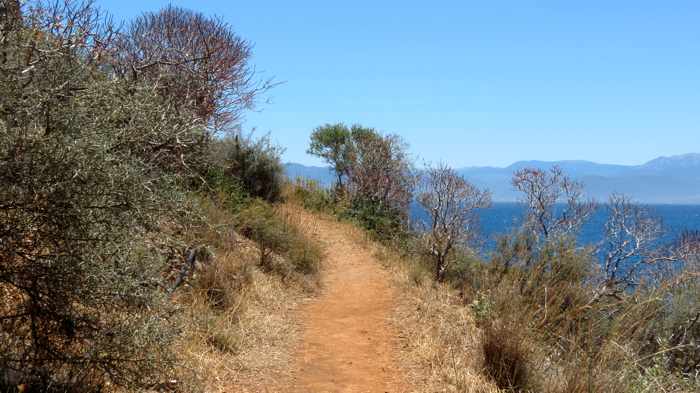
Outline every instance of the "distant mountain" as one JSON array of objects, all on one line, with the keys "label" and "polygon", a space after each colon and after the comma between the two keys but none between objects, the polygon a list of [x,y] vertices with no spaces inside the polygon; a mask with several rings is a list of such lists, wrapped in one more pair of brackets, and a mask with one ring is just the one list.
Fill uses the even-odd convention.
[{"label": "distant mountain", "polygon": [[328,167],[309,166],[293,163],[287,163],[284,165],[285,169],[285,173],[288,179],[293,180],[300,178],[315,180],[322,186],[327,187],[331,186],[335,177],[333,170]]},{"label": "distant mountain", "polygon": [[[606,200],[612,192],[623,193],[642,203],[675,204],[700,204],[700,154],[694,153],[668,157],[659,157],[641,165],[632,166],[601,164],[588,161],[521,161],[504,168],[490,167],[470,167],[458,169],[459,173],[471,182],[492,192],[494,201],[503,202],[510,202],[518,200],[519,196],[510,183],[514,171],[527,167],[547,169],[557,165],[574,178],[584,183],[588,195],[599,200]],[[314,179],[325,185],[332,185],[333,175],[331,168],[317,167],[309,167],[297,164],[286,164],[287,172],[290,179],[298,176]]]},{"label": "distant mountain", "polygon": [[700,154],[694,153],[667,157],[660,157],[650,161],[639,167],[640,170],[652,173],[672,173],[676,175],[683,174],[691,175],[697,173],[698,168],[700,168]]}]

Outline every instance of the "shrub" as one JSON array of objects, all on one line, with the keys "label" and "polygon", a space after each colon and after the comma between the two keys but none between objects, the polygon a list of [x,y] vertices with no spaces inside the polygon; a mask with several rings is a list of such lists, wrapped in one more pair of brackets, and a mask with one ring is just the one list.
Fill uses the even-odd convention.
[{"label": "shrub", "polygon": [[256,242],[260,250],[260,266],[267,269],[271,268],[273,252],[285,252],[289,247],[289,238],[282,223],[277,218],[273,208],[264,202],[259,200],[255,200],[237,215],[237,225],[240,233]]},{"label": "shrub", "polygon": [[250,63],[252,44],[236,35],[228,24],[217,18],[211,18],[197,12],[170,5],[156,12],[144,13],[126,25],[115,45],[115,49],[109,63],[112,70],[118,77],[129,80],[144,80],[158,85],[158,93],[172,101],[175,107],[192,112],[213,130],[220,130],[237,124],[245,110],[254,107],[256,97],[270,88],[274,83],[257,80],[254,69]]},{"label": "shrub", "polygon": [[280,160],[282,150],[278,147],[273,145],[268,135],[255,140],[251,137],[236,136],[219,142],[223,150],[224,164],[223,162],[224,172],[233,181],[239,183],[250,196],[260,198],[269,202],[275,202],[281,198],[284,175],[284,170]]},{"label": "shrub", "polygon": [[[0,369],[15,375],[11,379],[26,383],[37,389],[88,389],[106,382],[135,388],[153,385],[168,371],[173,359],[168,349],[176,324],[159,285],[165,260],[145,239],[158,236],[153,233],[165,211],[176,212],[179,199],[173,180],[116,149],[115,135],[144,131],[113,123],[110,115],[125,103],[118,100],[118,83],[98,79],[86,85],[79,95],[71,99],[70,112],[54,108],[49,124],[44,123],[45,114],[34,114],[23,123],[0,122],[0,177],[3,187],[0,193],[0,225],[2,232],[0,246],[0,289],[3,294],[0,309],[2,323]],[[13,110],[4,101],[0,105],[4,111]],[[113,93],[115,100],[102,97]],[[104,98],[93,101],[92,95]]]},{"label": "shrub", "polygon": [[197,280],[196,287],[203,290],[206,294],[206,298],[212,308],[218,310],[228,310],[231,314],[235,314],[239,311],[235,309],[240,303],[240,298],[245,287],[251,283],[253,279],[252,265],[244,263],[237,264],[227,263],[217,263],[209,266],[204,270]]},{"label": "shrub", "polygon": [[383,135],[374,129],[356,125],[349,127],[342,124],[327,125],[318,128],[312,133],[309,153],[323,158],[333,165],[337,177],[334,198],[338,201],[349,202],[349,207],[341,211],[341,217],[352,219],[384,240],[392,239],[396,233],[403,234],[407,229],[409,210],[416,180],[412,164],[408,156],[406,143],[397,135]]},{"label": "shrub", "polygon": [[[256,200],[238,214],[237,219],[239,231],[245,236],[253,240],[258,244],[260,251],[260,264],[264,269],[276,272],[285,278],[294,272],[304,275],[315,275],[318,271],[322,255],[321,248],[313,241],[305,236],[294,224],[290,222],[288,217],[280,217],[280,213],[276,212],[272,206],[260,200]],[[287,261],[274,259],[274,253],[284,257]]]},{"label": "shrub", "polygon": [[487,374],[492,378],[499,388],[520,392],[529,387],[529,377],[527,359],[527,350],[524,346],[524,341],[521,333],[520,328],[512,329],[492,325],[488,325],[485,329],[482,345],[484,360],[484,366]]},{"label": "shrub", "polygon": [[369,231],[380,240],[388,241],[396,237],[400,237],[407,234],[404,222],[404,213],[382,203],[381,201],[357,197],[351,201],[350,206],[341,213],[341,217],[354,221],[364,228]]},{"label": "shrub", "polygon": [[0,239],[0,384],[17,385],[21,382],[36,391],[89,391],[110,384],[141,391],[157,385],[171,370],[175,358],[168,348],[180,325],[171,302],[166,298],[162,276],[167,261],[162,248],[176,248],[165,229],[178,226],[186,212],[180,187],[186,177],[193,175],[190,163],[204,151],[207,143],[207,122],[192,111],[174,104],[171,96],[159,94],[158,75],[151,80],[119,78],[106,63],[111,59],[113,30],[87,1],[30,1],[22,9],[22,23],[2,27],[0,81]]},{"label": "shrub", "polygon": [[216,164],[209,164],[204,175],[205,184],[196,184],[198,189],[211,198],[219,205],[225,207],[229,212],[234,213],[238,212],[250,203],[250,196],[241,183],[235,178],[226,175],[224,167]]},{"label": "shrub", "polygon": [[341,201],[337,200],[332,194],[332,192],[319,186],[318,182],[311,180],[305,180],[300,178],[290,185],[291,190],[290,197],[306,209],[319,212],[333,213],[340,208]]},{"label": "shrub", "polygon": [[295,270],[300,273],[306,275],[314,275],[318,273],[320,268],[320,263],[323,257],[321,248],[314,242],[297,232],[293,237],[292,243],[287,255]]}]

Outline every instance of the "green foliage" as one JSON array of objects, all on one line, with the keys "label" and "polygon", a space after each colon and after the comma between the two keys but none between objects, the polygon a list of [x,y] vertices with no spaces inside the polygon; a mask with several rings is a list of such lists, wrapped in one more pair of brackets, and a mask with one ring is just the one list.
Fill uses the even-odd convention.
[{"label": "green foliage", "polygon": [[287,249],[289,239],[286,235],[285,229],[278,220],[272,207],[260,200],[254,200],[250,205],[245,208],[237,215],[238,227],[240,233],[258,243],[260,250],[260,265],[266,268],[270,268],[272,261],[272,253],[276,251],[279,252]]},{"label": "green foliage", "polygon": [[482,292],[477,292],[473,301],[469,304],[474,314],[478,321],[484,321],[490,319],[492,316],[493,308],[493,304],[487,295]]},{"label": "green foliage", "polygon": [[293,199],[303,206],[306,209],[319,212],[332,213],[340,210],[341,206],[339,200],[333,196],[332,192],[319,186],[316,181],[310,180],[296,179],[294,184],[291,185],[292,195]]},{"label": "green foliage", "polygon": [[353,147],[351,139],[351,131],[348,127],[341,123],[335,124],[327,124],[317,128],[312,132],[310,145],[306,153],[308,153],[322,158],[333,167],[337,177],[336,184],[339,188],[343,186],[343,178],[348,176],[352,165]]},{"label": "green foliage", "polygon": [[[337,204],[335,212],[344,218],[353,220],[383,240],[392,239],[405,232],[408,220],[408,211],[415,181],[411,163],[406,152],[407,147],[401,138],[395,135],[383,135],[371,128],[355,125],[348,127],[342,124],[328,124],[313,131],[308,152],[323,158],[333,165],[338,177],[333,196]],[[305,203],[318,206],[326,203],[316,190],[303,190],[303,187],[297,187],[298,192],[303,201],[313,198],[317,199]],[[347,178],[347,182],[343,184],[343,178]]]},{"label": "green foliage", "polygon": [[[182,197],[177,190],[177,178],[162,171],[160,158],[144,155],[144,148],[157,130],[168,129],[179,121],[154,111],[158,97],[149,95],[148,88],[133,88],[118,80],[110,80],[79,65],[68,71],[61,63],[80,64],[82,59],[58,54],[36,64],[37,76],[21,85],[12,83],[13,73],[4,68],[0,85],[0,178],[3,185],[0,195],[0,318],[2,322],[0,372],[7,372],[38,389],[77,390],[102,385],[105,381],[137,389],[157,383],[174,363],[168,349],[177,327],[176,320],[160,286],[160,273],[165,266],[165,258],[146,240],[160,237],[154,231],[169,213],[177,214]],[[50,91],[64,84],[75,87],[67,94],[52,98]]]},{"label": "green foliage", "polygon": [[341,218],[349,219],[357,223],[370,232],[379,239],[384,240],[389,240],[406,235],[403,219],[403,212],[398,211],[384,204],[380,201],[366,199],[359,197],[351,201],[350,206],[341,213]]},{"label": "green foliage", "polygon": [[284,170],[280,160],[282,150],[278,146],[274,146],[267,135],[256,140],[250,137],[235,136],[218,142],[223,152],[223,162],[224,172],[231,180],[240,184],[243,189],[252,197],[261,198],[269,202],[275,202],[281,198]]},{"label": "green foliage", "polygon": [[[247,79],[246,56],[237,58],[240,72],[230,67],[217,67],[218,76],[207,75],[206,83],[218,85],[213,97],[187,101],[192,85],[165,75],[167,67],[146,67],[115,49],[114,30],[88,1],[29,1],[14,24],[0,20],[0,182],[0,338],[0,386],[25,384],[33,391],[98,391],[108,384],[139,391],[150,389],[169,377],[176,360],[169,348],[180,327],[176,311],[166,292],[170,284],[162,279],[184,245],[179,239],[191,213],[182,188],[204,172],[229,195],[242,196],[235,183],[220,181],[222,172],[204,170],[216,113],[241,109],[239,104],[223,108],[222,94],[247,84],[231,77]],[[254,175],[255,184],[244,183],[252,192],[272,198],[276,190],[259,186],[281,172],[270,147],[262,142],[242,148],[248,161],[233,169],[243,176]],[[195,20],[200,26],[215,28],[218,38],[233,37],[228,27],[178,9],[169,9],[169,17],[190,16],[179,21],[187,24]],[[210,53],[195,61],[168,65],[181,71],[200,70]],[[188,45],[201,45],[207,38],[205,29],[181,29],[198,35],[199,40],[187,40]],[[256,90],[248,85],[244,92],[247,107]],[[155,39],[149,49],[162,51],[162,43]],[[121,44],[140,37],[119,36]],[[162,89],[168,78],[168,93]],[[129,72],[119,73],[119,65]]]},{"label": "green foliage", "polygon": [[212,197],[222,206],[233,213],[238,212],[248,204],[250,200],[250,196],[238,180],[227,175],[223,166],[215,165],[208,165],[204,176],[205,184],[198,184],[204,193],[208,194]]}]

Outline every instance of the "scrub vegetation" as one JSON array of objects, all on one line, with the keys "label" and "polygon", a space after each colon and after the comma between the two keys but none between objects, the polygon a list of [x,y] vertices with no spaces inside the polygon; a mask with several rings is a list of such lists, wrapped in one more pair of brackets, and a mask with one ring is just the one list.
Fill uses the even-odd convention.
[{"label": "scrub vegetation", "polygon": [[[490,206],[490,195],[441,163],[417,169],[402,137],[360,125],[325,124],[312,131],[308,153],[325,160],[335,172],[335,184],[328,190],[310,181],[284,178],[280,148],[267,137],[241,132],[241,120],[275,83],[254,73],[251,45],[222,20],[173,6],[140,16],[118,27],[90,1],[0,0],[0,388],[0,392],[195,392],[262,391],[294,378],[304,323],[300,305],[322,293],[327,238],[344,247],[333,254],[333,297],[320,304],[341,304],[344,280],[362,306],[369,306],[362,286],[371,282],[383,305],[365,325],[385,323],[384,312],[391,307],[402,346],[392,346],[394,328],[376,329],[381,342],[355,347],[356,359],[367,357],[362,348],[390,348],[376,364],[390,364],[398,357],[402,369],[371,377],[405,378],[412,390],[430,392],[697,392],[700,388],[700,233],[687,232],[672,241],[662,241],[663,227],[658,218],[623,194],[600,203],[585,198],[585,187],[559,169],[524,168],[513,174],[512,186],[521,193],[526,212],[522,226],[500,239],[489,254],[480,253],[477,212]],[[576,244],[576,234],[597,208],[608,210],[604,240],[599,244]],[[353,256],[365,262],[351,266],[356,275],[343,273]],[[424,209],[423,222],[412,220],[411,208]],[[372,265],[377,259],[391,275]]]}]

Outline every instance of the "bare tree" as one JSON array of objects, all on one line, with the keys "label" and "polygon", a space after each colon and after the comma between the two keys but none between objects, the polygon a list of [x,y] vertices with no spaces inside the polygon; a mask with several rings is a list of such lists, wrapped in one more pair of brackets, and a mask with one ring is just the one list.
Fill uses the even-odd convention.
[{"label": "bare tree", "polygon": [[[513,176],[512,183],[515,188],[524,194],[524,201],[528,206],[526,226],[535,234],[545,240],[553,237],[570,235],[577,231],[583,223],[592,213],[596,207],[595,201],[584,200],[582,184],[571,179],[557,165],[548,170],[533,168],[525,168],[518,171]],[[557,208],[557,204],[564,204],[561,209]]]},{"label": "bare tree", "polygon": [[435,277],[438,282],[444,280],[448,265],[450,255],[456,246],[463,244],[474,237],[477,220],[476,209],[489,207],[491,203],[490,193],[479,189],[457,174],[453,169],[444,165],[428,168],[424,181],[423,189],[418,198],[419,202],[430,216],[429,229],[426,235],[429,248],[435,263]]},{"label": "bare tree", "polygon": [[206,17],[202,14],[173,6],[169,6],[156,13],[147,13],[136,19],[129,25],[115,52],[114,71],[123,78],[146,79],[156,82],[163,96],[177,99],[178,106],[193,112],[213,129],[217,130],[235,125],[245,110],[253,107],[257,96],[271,87],[272,81],[257,81],[255,71],[249,63],[252,45],[235,34],[229,25],[219,19]]},{"label": "bare tree", "polygon": [[671,250],[662,247],[657,243],[663,232],[662,224],[660,219],[651,215],[647,208],[634,204],[629,197],[617,194],[612,194],[606,207],[608,216],[605,226],[605,236],[602,249],[604,253],[602,266],[603,272],[603,281],[598,291],[597,299],[602,295],[616,296],[631,287],[638,285],[641,271],[647,266],[678,261],[678,255]]},{"label": "bare tree", "polygon": [[382,135],[374,130],[357,126],[352,126],[351,133],[353,144],[351,156],[352,157],[348,187],[351,195],[380,204],[392,210],[406,215],[411,201],[415,184],[415,178],[410,160],[408,156],[406,143],[397,135]]}]

